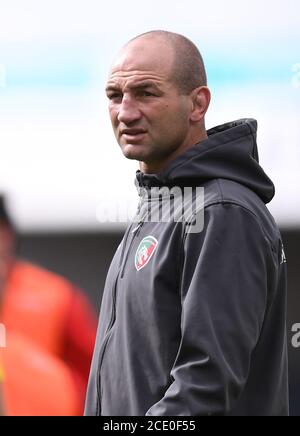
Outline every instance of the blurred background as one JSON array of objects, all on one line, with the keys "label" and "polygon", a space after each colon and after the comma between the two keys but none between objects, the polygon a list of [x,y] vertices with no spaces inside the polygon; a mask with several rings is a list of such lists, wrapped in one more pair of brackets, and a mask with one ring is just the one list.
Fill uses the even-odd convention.
[{"label": "blurred background", "polygon": [[269,207],[282,231],[289,268],[289,305],[288,324],[291,414],[300,416],[300,348],[292,345],[293,325],[300,323],[299,268],[300,224],[300,7],[299,0],[254,0],[249,4],[234,0],[187,1],[169,0],[153,0],[149,3],[133,0],[111,2],[95,0],[0,0],[0,192],[7,195],[9,209],[20,236],[18,251],[20,256],[63,276],[85,291],[96,312],[98,312],[107,268],[126,226],[126,221],[135,209],[137,198],[134,180],[137,163],[125,160],[115,141],[108,116],[104,88],[109,68],[118,50],[129,39],[148,30],[161,29],[182,33],[194,41],[202,53],[207,69],[209,86],[212,92],[212,101],[207,117],[207,128],[243,117],[258,119],[258,144],[261,164],[276,186],[276,195]]}]

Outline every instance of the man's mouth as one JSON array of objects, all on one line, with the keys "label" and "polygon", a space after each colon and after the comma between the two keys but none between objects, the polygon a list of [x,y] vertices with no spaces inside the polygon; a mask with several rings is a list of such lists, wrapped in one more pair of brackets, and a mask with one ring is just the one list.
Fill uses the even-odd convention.
[{"label": "man's mouth", "polygon": [[144,136],[147,132],[145,130],[141,129],[123,129],[121,132],[121,136],[127,141],[140,141]]}]

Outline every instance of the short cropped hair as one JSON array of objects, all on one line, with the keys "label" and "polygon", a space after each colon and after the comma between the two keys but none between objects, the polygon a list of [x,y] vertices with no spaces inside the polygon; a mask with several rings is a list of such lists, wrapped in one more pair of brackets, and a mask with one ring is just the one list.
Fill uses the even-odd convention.
[{"label": "short cropped hair", "polygon": [[154,30],[141,34],[130,40],[128,44],[132,41],[144,37],[158,36],[162,38],[173,47],[175,55],[171,78],[175,83],[182,94],[189,94],[196,88],[202,86],[207,86],[207,79],[204,62],[201,54],[195,44],[183,35],[167,31],[159,30]]}]

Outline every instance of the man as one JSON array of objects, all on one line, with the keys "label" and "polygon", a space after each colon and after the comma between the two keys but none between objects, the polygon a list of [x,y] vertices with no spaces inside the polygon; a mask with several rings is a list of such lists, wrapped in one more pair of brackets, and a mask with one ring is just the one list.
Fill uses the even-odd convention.
[{"label": "man", "polygon": [[[6,208],[4,198],[0,196],[0,323],[5,326],[7,333],[7,347],[0,350],[0,371],[3,370],[4,380],[4,406],[9,414],[51,414],[82,414],[90,365],[96,332],[96,321],[94,312],[85,295],[66,279],[31,263],[25,262],[16,258],[16,233],[11,219]],[[56,393],[58,389],[62,391],[58,400]]]},{"label": "man", "polygon": [[[112,67],[107,85],[110,115],[115,135],[125,157],[139,161],[140,169],[137,173],[140,201],[137,215],[129,227],[109,269],[102,302],[99,325],[86,402],[85,415],[203,416],[208,415],[288,415],[287,353],[285,324],[286,316],[286,265],[280,233],[265,205],[274,196],[274,186],[258,163],[255,120],[247,119],[232,122],[206,131],[204,119],[210,100],[202,58],[194,44],[183,36],[163,31],[154,31],[139,36],[126,44]],[[151,222],[144,210],[161,206],[168,194],[160,194],[166,187],[170,188],[169,200],[174,199],[174,188],[193,188],[192,211],[183,219]],[[196,187],[204,187],[204,204],[198,207],[197,198],[201,193]],[[202,232],[192,226],[204,217]]]}]

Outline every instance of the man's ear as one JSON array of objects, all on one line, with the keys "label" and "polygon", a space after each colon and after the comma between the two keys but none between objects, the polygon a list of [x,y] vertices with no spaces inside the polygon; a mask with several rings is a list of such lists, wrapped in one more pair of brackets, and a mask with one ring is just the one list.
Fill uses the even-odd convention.
[{"label": "man's ear", "polygon": [[190,116],[190,120],[194,123],[202,121],[204,118],[210,103],[211,95],[209,88],[205,86],[201,86],[201,87],[196,88],[192,91],[191,95],[192,103],[192,110]]}]

